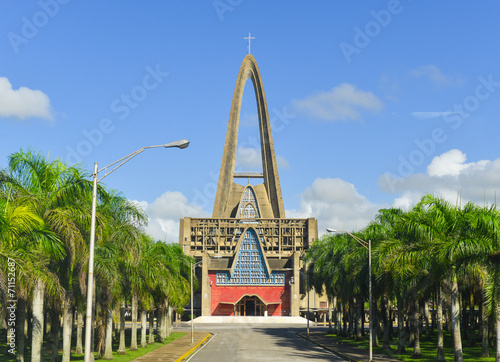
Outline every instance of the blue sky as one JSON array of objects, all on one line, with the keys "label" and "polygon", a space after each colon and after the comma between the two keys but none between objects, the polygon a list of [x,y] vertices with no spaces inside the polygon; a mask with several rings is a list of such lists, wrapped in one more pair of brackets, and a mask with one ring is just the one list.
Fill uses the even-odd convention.
[{"label": "blue sky", "polygon": [[[258,63],[264,82],[287,217],[317,217],[320,227],[354,230],[364,227],[381,207],[412,207],[423,194],[431,192],[455,202],[460,192],[462,201],[492,204],[500,187],[499,114],[500,84],[498,33],[500,4],[496,1],[356,1],[278,2],[239,0],[191,1],[103,1],[45,0],[24,2],[5,0],[0,5],[0,167],[6,167],[8,154],[31,147],[53,159],[59,157],[92,171],[94,161],[106,165],[142,147],[186,138],[192,141],[188,149],[148,149],[102,182],[142,205],[150,217],[149,232],[157,239],[177,242],[179,218],[211,216],[233,91],[241,62],[248,51],[245,37],[252,33],[251,51]],[[256,105],[251,84],[246,85],[241,113],[238,167],[242,170],[259,170],[259,157],[255,157],[258,132]]]}]

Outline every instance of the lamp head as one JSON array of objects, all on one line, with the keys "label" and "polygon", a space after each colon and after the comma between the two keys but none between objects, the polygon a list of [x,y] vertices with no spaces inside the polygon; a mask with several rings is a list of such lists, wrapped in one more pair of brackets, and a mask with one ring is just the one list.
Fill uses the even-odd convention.
[{"label": "lamp head", "polygon": [[332,233],[334,233],[339,232],[335,229],[331,228],[327,228],[326,231]]},{"label": "lamp head", "polygon": [[164,145],[165,148],[177,147],[178,148],[183,149],[188,147],[190,142],[189,140],[183,139],[184,140],[180,140],[169,143]]}]

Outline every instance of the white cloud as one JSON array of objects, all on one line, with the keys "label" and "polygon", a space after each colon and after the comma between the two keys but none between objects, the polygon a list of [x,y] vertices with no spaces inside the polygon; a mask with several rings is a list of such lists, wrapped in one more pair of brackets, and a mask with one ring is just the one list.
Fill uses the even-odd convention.
[{"label": "white cloud", "polygon": [[261,153],[259,149],[248,147],[238,147],[236,154],[236,167],[239,168],[246,169],[244,170],[262,169],[262,162]]},{"label": "white cloud", "polygon": [[186,197],[180,192],[176,191],[167,191],[150,204],[144,201],[133,201],[142,206],[149,218],[149,222],[146,228],[146,232],[152,236],[156,240],[177,243],[179,235],[179,219],[186,217],[209,217],[209,213],[205,211],[200,207],[188,202]]},{"label": "white cloud", "polygon": [[397,208],[399,208],[405,211],[409,211],[415,204],[419,202],[422,196],[422,195],[418,193],[408,192],[404,192],[403,195],[395,199],[394,199],[392,207]]},{"label": "white cloud", "polygon": [[[262,171],[262,161],[261,150],[256,148],[246,147],[238,147],[236,157],[236,169],[247,171],[248,170],[252,171],[257,169]],[[290,166],[287,160],[281,155],[277,155],[276,158],[278,169],[289,169]]]},{"label": "white cloud", "polygon": [[258,114],[256,113],[253,114],[245,113],[241,115],[240,116],[240,124],[241,126],[250,127],[256,127],[259,125]]},{"label": "white cloud", "polygon": [[442,73],[436,66],[432,65],[428,65],[426,66],[422,66],[415,69],[410,72],[411,75],[418,78],[423,77],[427,78],[436,85],[442,86],[446,86],[450,85],[454,83],[454,79],[453,78]]},{"label": "white cloud", "polygon": [[32,117],[37,117],[45,119],[52,120],[50,101],[48,96],[39,90],[32,90],[25,87],[21,87],[17,90],[12,89],[12,85],[6,77],[0,77],[0,117],[13,117],[21,120]]},{"label": "white cloud", "polygon": [[500,159],[492,160],[481,160],[477,162],[466,162],[466,154],[457,149],[453,149],[433,158],[425,174],[419,173],[403,178],[388,174],[382,175],[379,179],[379,185],[385,191],[403,195],[394,200],[394,205],[414,205],[424,194],[431,193],[454,203],[471,201],[481,205],[485,203],[490,204],[495,202],[496,193],[500,191]]},{"label": "white cloud", "polygon": [[458,149],[453,149],[447,152],[446,152],[439,156],[434,157],[430,164],[428,165],[427,170],[427,174],[430,176],[436,176],[440,177],[448,175],[454,176],[458,176],[461,172],[463,170],[469,166],[465,164],[466,159],[466,155]]},{"label": "white cloud", "polygon": [[313,118],[330,121],[345,120],[362,120],[361,111],[363,110],[375,112],[382,110],[384,105],[373,93],[356,89],[352,84],[344,83],[329,91],[316,94],[304,99],[292,101],[293,105],[298,112],[302,112]]},{"label": "white cloud", "polygon": [[282,156],[281,155],[277,155],[276,158],[278,169],[290,169],[290,165],[288,161]]},{"label": "white cloud", "polygon": [[313,183],[311,187],[309,187],[301,194],[300,210],[286,210],[287,217],[292,218],[305,218],[312,217],[317,218],[318,222],[319,234],[324,234],[327,227],[349,231],[362,229],[371,221],[372,221],[380,208],[387,207],[372,203],[357,191],[353,184],[349,183],[338,178],[333,179],[329,178],[317,178]]}]

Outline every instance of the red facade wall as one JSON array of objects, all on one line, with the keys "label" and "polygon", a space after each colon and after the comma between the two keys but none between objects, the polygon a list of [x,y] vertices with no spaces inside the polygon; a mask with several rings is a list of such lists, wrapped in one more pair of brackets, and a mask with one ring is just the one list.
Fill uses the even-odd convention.
[{"label": "red facade wall", "polygon": [[[208,277],[211,284],[211,315],[216,316],[227,316],[234,315],[234,304],[224,304],[220,302],[232,303],[236,303],[243,297],[247,295],[257,295],[267,306],[268,316],[290,316],[290,297],[291,287],[289,282],[292,272],[285,272],[285,286],[216,286],[216,272],[209,272]],[[280,303],[278,304],[268,304],[270,303]]]}]

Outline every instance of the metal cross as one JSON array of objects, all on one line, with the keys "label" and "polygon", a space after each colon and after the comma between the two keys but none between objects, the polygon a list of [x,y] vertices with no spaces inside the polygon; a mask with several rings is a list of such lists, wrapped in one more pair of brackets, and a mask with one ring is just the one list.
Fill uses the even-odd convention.
[{"label": "metal cross", "polygon": [[248,39],[248,54],[252,53],[251,52],[251,39],[255,39],[255,37],[251,37],[251,33],[249,33],[248,37],[243,38],[246,39],[244,40]]}]

